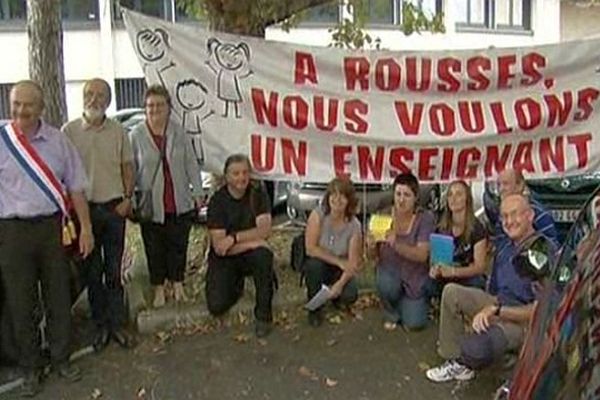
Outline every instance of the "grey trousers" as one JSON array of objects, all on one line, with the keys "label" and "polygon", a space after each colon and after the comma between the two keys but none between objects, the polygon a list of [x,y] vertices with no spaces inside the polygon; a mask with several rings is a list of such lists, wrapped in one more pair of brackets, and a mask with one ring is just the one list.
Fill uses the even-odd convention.
[{"label": "grey trousers", "polygon": [[453,283],[445,286],[442,296],[439,332],[439,343],[438,354],[445,359],[458,359],[473,368],[481,368],[493,362],[506,351],[519,349],[524,341],[525,327],[519,324],[506,321],[501,321],[493,324],[488,331],[482,334],[470,333],[465,333],[465,319],[471,320],[484,306],[496,304],[496,298],[488,293],[478,288],[468,287]]}]

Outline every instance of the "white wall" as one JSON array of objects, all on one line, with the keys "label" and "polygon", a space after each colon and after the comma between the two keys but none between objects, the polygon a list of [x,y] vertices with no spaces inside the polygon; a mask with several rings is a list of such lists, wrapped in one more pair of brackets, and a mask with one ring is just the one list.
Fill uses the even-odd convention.
[{"label": "white wall", "polygon": [[[459,49],[486,48],[490,46],[501,47],[522,46],[555,43],[560,40],[560,0],[534,0],[532,12],[532,33],[521,33],[513,34],[495,31],[463,32],[457,32],[455,24],[456,18],[455,9],[452,5],[453,1],[465,1],[463,0],[446,0],[444,12],[446,33],[442,34],[433,34],[426,32],[419,34],[414,34],[408,37],[396,28],[368,30],[373,38],[380,37],[382,48],[393,50],[436,50]],[[327,31],[327,27],[317,28],[300,27],[287,33],[277,27],[268,29],[266,35],[267,39],[271,40],[320,46],[327,46],[331,41],[331,34]]]},{"label": "white wall", "polygon": [[592,6],[578,6],[574,4],[564,2],[561,6],[561,26],[560,33],[562,41],[566,41],[591,37],[600,37],[600,5]]},{"label": "white wall", "polygon": [[[111,21],[111,16],[107,9],[101,7],[99,29],[77,30],[66,30],[64,34],[65,75],[69,119],[81,115],[82,107],[81,91],[83,81],[92,77],[102,77],[112,84],[116,78],[138,78],[143,76],[126,31]],[[411,50],[485,48],[491,45],[498,47],[531,45],[558,42],[560,38],[561,9],[559,0],[535,0],[532,12],[532,33],[524,34],[510,34],[487,31],[471,33],[457,32],[451,3],[464,0],[445,0],[446,34],[421,33],[407,37],[401,32],[395,29],[378,29],[370,32],[372,36],[381,38],[383,48]],[[5,55],[10,55],[10,62],[5,62],[0,72],[0,83],[10,83],[28,77],[27,47],[27,35],[24,29],[20,31],[0,31],[0,47]],[[320,46],[326,46],[332,41],[326,27],[319,28],[302,26],[287,33],[276,27],[267,29],[266,39]],[[587,29],[599,31],[598,26],[600,11],[595,9],[596,14],[587,14],[587,10],[582,10],[563,6],[563,11],[569,17],[563,16],[563,38],[567,35],[579,35]],[[586,28],[577,22],[571,22],[575,18],[587,18]],[[114,100],[110,110],[114,110]]]}]

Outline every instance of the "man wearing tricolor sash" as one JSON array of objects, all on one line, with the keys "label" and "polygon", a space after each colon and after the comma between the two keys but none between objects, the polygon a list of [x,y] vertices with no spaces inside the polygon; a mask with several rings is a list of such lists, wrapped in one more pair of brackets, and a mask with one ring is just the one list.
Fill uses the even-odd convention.
[{"label": "man wearing tricolor sash", "polygon": [[41,285],[42,300],[47,319],[47,334],[50,344],[50,359],[53,370],[60,376],[73,381],[81,377],[78,368],[69,364],[71,337],[71,317],[70,272],[63,244],[63,228],[70,219],[70,209],[74,209],[81,228],[77,239],[79,252],[82,257],[87,257],[93,249],[93,238],[87,203],[84,193],[87,183],[86,175],[77,151],[64,134],[41,119],[44,104],[42,91],[39,85],[32,81],[22,81],[15,84],[10,93],[11,122],[0,129],[0,271],[7,309],[9,313],[16,344],[19,364],[23,369],[25,376],[22,395],[33,396],[40,390],[41,371],[44,362],[40,352],[39,339],[34,309],[38,300],[38,281]]}]

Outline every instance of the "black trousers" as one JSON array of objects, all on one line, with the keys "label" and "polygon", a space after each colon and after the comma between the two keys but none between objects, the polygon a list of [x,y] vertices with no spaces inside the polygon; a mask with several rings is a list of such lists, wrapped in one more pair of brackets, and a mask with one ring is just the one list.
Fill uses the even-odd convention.
[{"label": "black trousers", "polygon": [[264,246],[250,251],[233,256],[220,257],[213,253],[209,255],[206,283],[206,296],[208,309],[210,313],[217,316],[225,313],[240,299],[244,289],[244,279],[247,275],[253,277],[256,293],[255,318],[260,321],[272,322],[272,301],[274,289],[273,253]]},{"label": "black trousers", "polygon": [[41,283],[43,304],[46,312],[51,361],[57,364],[68,360],[71,335],[71,322],[70,271],[61,241],[62,234],[60,216],[24,219],[0,219],[0,267],[7,312],[9,312],[20,365],[26,369],[34,369],[42,366],[43,362],[40,351],[39,334],[37,323],[39,319],[34,316],[34,310],[39,301],[37,282]]},{"label": "black trousers", "polygon": [[152,222],[146,222],[141,224],[141,231],[150,277],[151,285],[163,285],[167,279],[172,282],[183,282],[187,260],[187,254],[189,235],[194,215],[194,211],[180,215],[166,214],[164,224],[160,224]]},{"label": "black trousers", "polygon": [[114,209],[122,199],[118,199],[104,204],[90,203],[90,214],[95,242],[94,250],[82,263],[80,270],[84,284],[88,287],[88,296],[93,319],[96,325],[105,327],[110,330],[115,330],[121,327],[126,321],[126,313],[124,301],[124,291],[121,281],[121,265],[124,248],[125,226],[125,219],[115,213]]},{"label": "black trousers", "polygon": [[[342,270],[333,265],[327,263],[319,259],[312,257],[307,257],[303,266],[307,290],[307,298],[310,300],[321,288],[322,284],[330,286],[336,282],[342,275]],[[349,305],[355,302],[358,298],[358,288],[354,278],[347,282],[338,298],[334,300],[334,304],[345,305]]]}]

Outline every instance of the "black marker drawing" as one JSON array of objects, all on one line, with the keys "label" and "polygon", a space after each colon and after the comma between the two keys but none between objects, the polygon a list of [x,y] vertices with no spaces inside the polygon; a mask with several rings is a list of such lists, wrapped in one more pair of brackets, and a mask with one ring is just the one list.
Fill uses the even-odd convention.
[{"label": "black marker drawing", "polygon": [[217,97],[224,102],[224,108],[222,116],[228,117],[230,105],[234,107],[235,118],[241,118],[239,105],[242,101],[240,86],[240,80],[247,77],[252,74],[249,64],[251,56],[249,47],[246,43],[241,42],[236,45],[229,43],[223,43],[214,37],[207,40],[207,48],[209,55],[209,60],[205,62],[217,76]]},{"label": "black marker drawing", "polygon": [[192,136],[192,142],[198,162],[202,165],[205,159],[202,142],[202,122],[215,113],[208,106],[206,97],[208,92],[205,86],[200,82],[194,79],[187,79],[177,83],[175,90],[175,97],[182,110],[182,124],[185,131]]},{"label": "black marker drawing", "polygon": [[142,68],[146,75],[146,68],[152,65],[155,69],[162,86],[166,86],[163,77],[163,73],[169,69],[175,67],[175,63],[167,57],[167,52],[170,47],[168,32],[160,28],[153,29],[155,30],[145,29],[138,32],[136,36],[136,47],[138,52],[144,61]]}]

